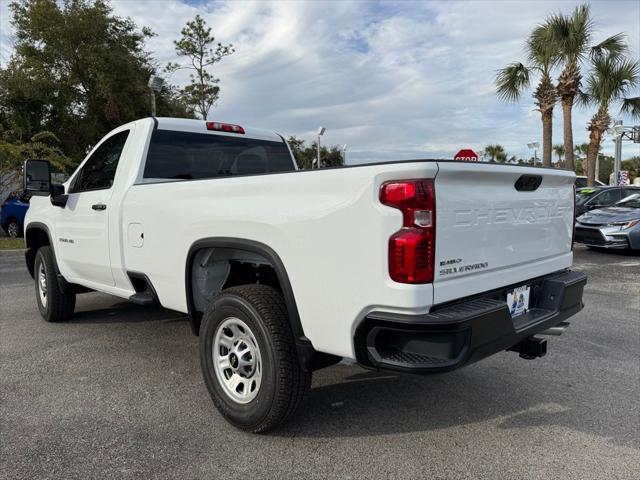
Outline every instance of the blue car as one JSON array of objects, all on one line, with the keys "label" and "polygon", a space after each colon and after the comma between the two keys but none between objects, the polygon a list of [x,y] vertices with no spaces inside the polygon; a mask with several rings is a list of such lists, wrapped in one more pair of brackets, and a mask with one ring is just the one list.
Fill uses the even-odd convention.
[{"label": "blue car", "polygon": [[635,193],[621,200],[613,206],[589,211],[577,218],[575,229],[575,242],[594,248],[606,248],[640,250],[640,193]]},{"label": "blue car", "polygon": [[3,203],[1,207],[0,218],[0,225],[9,237],[17,238],[23,235],[24,218],[29,207],[29,197],[22,192],[12,192]]}]

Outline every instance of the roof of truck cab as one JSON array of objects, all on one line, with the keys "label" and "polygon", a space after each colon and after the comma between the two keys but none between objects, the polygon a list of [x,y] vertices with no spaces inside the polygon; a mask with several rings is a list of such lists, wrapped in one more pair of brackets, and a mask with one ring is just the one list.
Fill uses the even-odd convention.
[{"label": "roof of truck cab", "polygon": [[[158,129],[210,134],[239,137],[252,138],[264,140],[268,140],[282,142],[282,137],[274,131],[264,129],[260,129],[232,122],[228,122],[217,119],[204,121],[204,120],[163,117],[153,117],[158,123]],[[245,134],[232,133],[228,132],[214,131],[207,130],[206,121],[213,121],[223,123],[232,123],[240,126],[244,129]]]}]

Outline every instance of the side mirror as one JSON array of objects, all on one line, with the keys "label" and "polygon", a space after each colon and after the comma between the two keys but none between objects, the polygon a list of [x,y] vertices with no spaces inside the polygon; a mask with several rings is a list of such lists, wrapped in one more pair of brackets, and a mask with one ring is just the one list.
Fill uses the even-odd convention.
[{"label": "side mirror", "polygon": [[51,178],[50,165],[48,161],[40,160],[26,160],[24,166],[23,172],[24,176],[23,183],[25,192],[31,195],[48,196],[51,192]]},{"label": "side mirror", "polygon": [[57,184],[51,184],[51,204],[55,206],[61,207],[65,207],[67,203],[68,197],[65,193],[63,185]]}]

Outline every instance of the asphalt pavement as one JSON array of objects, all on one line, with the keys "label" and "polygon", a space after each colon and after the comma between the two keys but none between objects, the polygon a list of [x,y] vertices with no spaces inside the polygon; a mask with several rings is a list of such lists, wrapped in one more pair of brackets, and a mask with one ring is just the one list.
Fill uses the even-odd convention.
[{"label": "asphalt pavement", "polygon": [[527,361],[507,351],[455,372],[427,377],[402,376],[368,371],[355,366],[339,365],[316,372],[308,399],[297,416],[283,428],[264,436],[239,432],[223,420],[211,402],[199,372],[198,345],[185,318],[173,312],[140,307],[99,293],[79,295],[74,320],[52,325],[42,321],[35,303],[33,282],[20,255],[0,252],[0,479],[127,479],[131,478],[212,479],[303,478],[558,479],[640,479],[640,256],[593,252],[577,246],[574,267],[589,274],[584,310],[571,320],[572,325],[562,337],[548,337],[549,353],[542,359]]}]

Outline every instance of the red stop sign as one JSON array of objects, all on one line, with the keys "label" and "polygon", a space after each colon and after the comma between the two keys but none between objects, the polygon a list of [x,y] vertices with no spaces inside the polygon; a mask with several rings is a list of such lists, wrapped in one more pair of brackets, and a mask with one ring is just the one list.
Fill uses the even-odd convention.
[{"label": "red stop sign", "polygon": [[454,159],[455,160],[466,161],[478,161],[478,155],[471,149],[462,149],[457,153],[455,154]]}]

